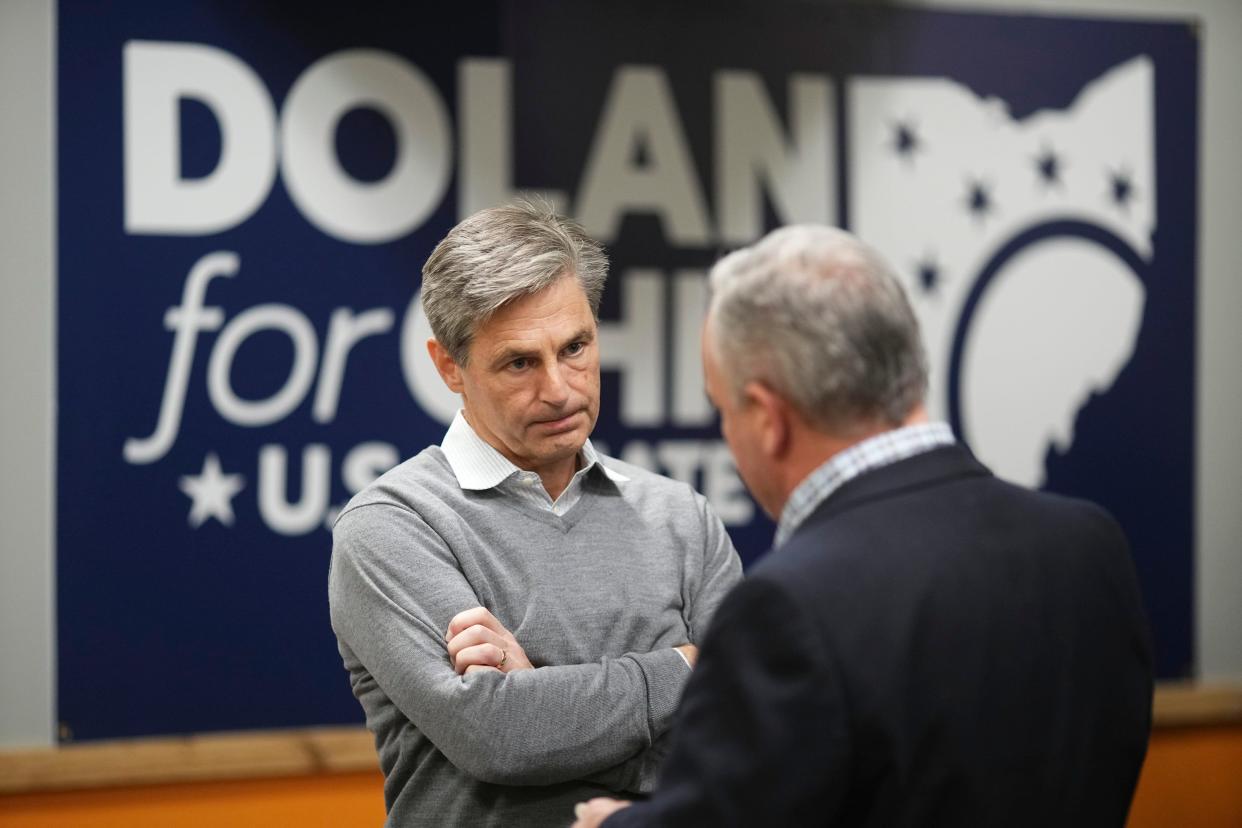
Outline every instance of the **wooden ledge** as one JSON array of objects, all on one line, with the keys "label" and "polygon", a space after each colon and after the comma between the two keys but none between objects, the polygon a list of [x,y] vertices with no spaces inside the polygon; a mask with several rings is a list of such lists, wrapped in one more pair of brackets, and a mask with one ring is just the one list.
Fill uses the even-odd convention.
[{"label": "wooden ledge", "polygon": [[[42,749],[0,751],[0,795],[127,786],[220,781],[255,778],[307,776],[340,773],[377,772],[378,766],[372,736],[362,727],[335,727],[294,730],[221,733],[101,742]],[[1199,685],[1191,683],[1162,683],[1157,687],[1153,708],[1155,728],[1242,724],[1242,685]]]},{"label": "wooden ledge", "polygon": [[1164,682],[1157,685],[1153,706],[1153,725],[1158,728],[1171,727],[1200,726],[1242,724],[1242,685],[1202,685],[1191,682]]},{"label": "wooden ledge", "polygon": [[0,752],[0,794],[160,784],[328,774],[378,770],[373,737],[362,727],[338,727],[297,730],[203,734],[191,736],[109,741],[44,749]]}]

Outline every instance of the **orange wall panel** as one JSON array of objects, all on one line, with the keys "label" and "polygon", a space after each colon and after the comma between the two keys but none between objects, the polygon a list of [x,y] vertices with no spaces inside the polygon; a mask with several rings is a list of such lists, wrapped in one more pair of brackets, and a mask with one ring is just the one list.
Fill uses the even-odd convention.
[{"label": "orange wall panel", "polygon": [[1242,725],[1157,729],[1153,734],[1129,821],[1129,828],[1168,828],[1172,826],[1192,826],[1196,828],[1242,828]]},{"label": "orange wall panel", "polygon": [[[384,821],[382,778],[377,772],[277,778],[0,796],[0,828],[233,828],[269,828],[282,825],[319,826],[326,828],[378,828]],[[1129,821],[1129,828],[1242,828],[1242,724],[1216,727],[1161,728],[1154,733]]]},{"label": "orange wall panel", "polygon": [[206,828],[267,828],[289,825],[346,828],[353,826],[379,827],[385,819],[381,777],[378,772],[277,779],[251,780],[5,796],[0,798],[0,825],[4,828]]}]

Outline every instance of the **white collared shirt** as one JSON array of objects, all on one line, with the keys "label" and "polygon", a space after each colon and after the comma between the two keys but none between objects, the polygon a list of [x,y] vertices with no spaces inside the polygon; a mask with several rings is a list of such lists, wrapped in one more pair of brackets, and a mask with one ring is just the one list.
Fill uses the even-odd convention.
[{"label": "white collared shirt", "polygon": [[477,434],[459,409],[440,446],[462,489],[469,490],[484,490],[497,488],[540,508],[561,516],[574,507],[581,497],[584,478],[594,466],[598,465],[609,479],[615,482],[626,482],[630,479],[601,462],[589,439],[584,444],[578,455],[581,467],[574,475],[565,489],[555,501],[550,497],[537,473],[519,468]]},{"label": "white collared shirt", "polygon": [[894,429],[864,440],[836,454],[813,471],[792,492],[781,513],[773,546],[779,548],[822,502],[848,481],[868,471],[882,467],[955,442],[951,429],[944,422],[929,422]]}]

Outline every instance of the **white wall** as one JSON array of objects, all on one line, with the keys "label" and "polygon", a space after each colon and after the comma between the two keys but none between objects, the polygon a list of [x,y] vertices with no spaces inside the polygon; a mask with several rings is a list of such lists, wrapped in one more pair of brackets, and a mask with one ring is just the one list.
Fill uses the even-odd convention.
[{"label": "white wall", "polygon": [[46,744],[52,740],[54,715],[53,558],[54,315],[53,194],[53,4],[40,0],[4,0],[0,5],[0,400],[0,582],[0,745]]},{"label": "white wall", "polygon": [[[46,0],[3,0],[0,9],[0,253],[0,500],[0,746],[52,743],[54,731],[54,429],[54,135],[54,4]],[[1201,152],[1197,517],[1197,647],[1199,676],[1209,679],[1242,678],[1242,439],[1236,434],[1242,416],[1242,327],[1232,317],[1242,309],[1242,280],[1234,274],[1242,258],[1242,235],[1234,227],[1242,211],[1242,166],[1237,157],[1238,136],[1242,134],[1242,51],[1242,3],[1229,0],[978,0],[952,3],[924,0],[920,5],[961,9],[1170,18],[1198,17],[1204,23]]]}]

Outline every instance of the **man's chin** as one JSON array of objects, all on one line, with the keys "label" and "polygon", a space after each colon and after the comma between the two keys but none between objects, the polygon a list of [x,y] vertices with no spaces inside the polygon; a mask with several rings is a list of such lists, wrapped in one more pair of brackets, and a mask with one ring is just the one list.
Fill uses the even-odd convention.
[{"label": "man's chin", "polygon": [[569,456],[579,453],[589,436],[585,429],[574,429],[546,436],[541,442],[549,454]]},{"label": "man's chin", "polygon": [[590,434],[585,427],[580,426],[563,431],[540,435],[532,444],[544,463],[554,463],[575,456],[580,452]]}]

